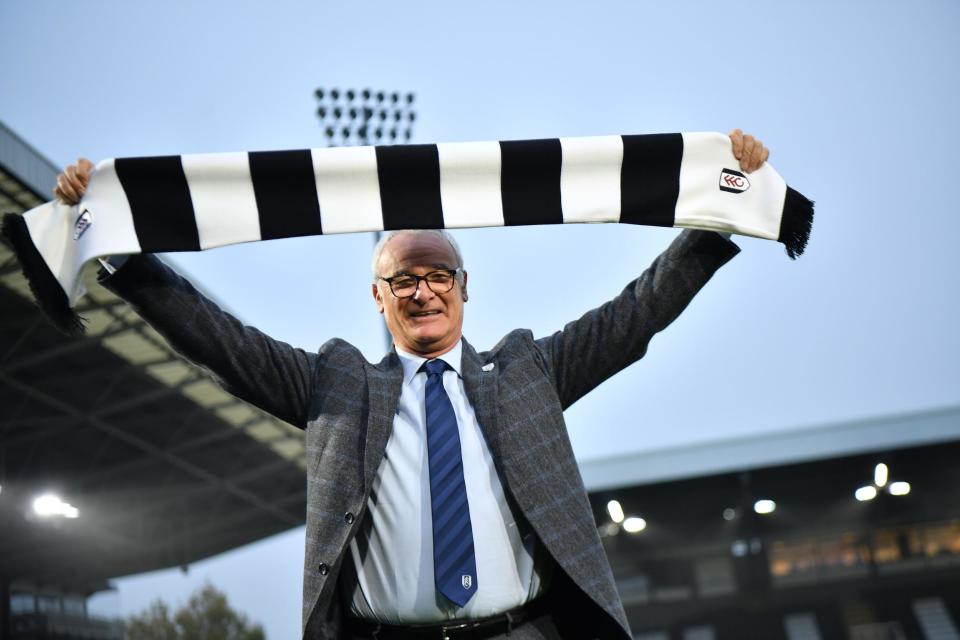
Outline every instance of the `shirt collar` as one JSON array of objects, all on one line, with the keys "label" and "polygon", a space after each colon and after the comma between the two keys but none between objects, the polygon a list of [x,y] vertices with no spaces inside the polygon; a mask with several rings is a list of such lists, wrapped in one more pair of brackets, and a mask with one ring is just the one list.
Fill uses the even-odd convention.
[{"label": "shirt collar", "polygon": [[[404,374],[403,381],[404,384],[409,384],[418,372],[420,368],[428,359],[405,351],[395,345],[394,347],[403,367]],[[451,367],[458,376],[461,376],[462,340],[461,338],[451,350],[439,357]]]}]

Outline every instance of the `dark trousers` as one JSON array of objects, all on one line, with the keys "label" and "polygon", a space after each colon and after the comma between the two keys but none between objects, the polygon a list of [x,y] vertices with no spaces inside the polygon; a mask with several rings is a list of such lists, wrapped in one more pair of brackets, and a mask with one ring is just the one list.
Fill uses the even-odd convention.
[{"label": "dark trousers", "polygon": [[[622,628],[581,591],[573,583],[560,568],[556,566],[548,592],[543,596],[547,602],[545,610],[518,625],[508,634],[490,635],[487,640],[608,640],[628,637]],[[376,636],[370,633],[362,634],[352,633],[347,626],[348,631],[344,638],[348,640],[375,640]],[[436,640],[440,640],[439,632]],[[451,633],[451,638],[457,637]]]},{"label": "dark trousers", "polygon": [[[527,621],[513,629],[509,634],[490,636],[490,640],[562,640],[562,636],[559,632],[551,614],[547,613]],[[365,634],[361,635],[351,634],[348,640],[375,640],[375,634]],[[438,633],[437,640],[441,639]]]}]

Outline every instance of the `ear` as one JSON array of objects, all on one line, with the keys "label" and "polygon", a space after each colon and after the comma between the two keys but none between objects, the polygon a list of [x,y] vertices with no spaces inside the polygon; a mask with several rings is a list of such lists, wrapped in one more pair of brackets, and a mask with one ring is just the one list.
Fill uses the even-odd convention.
[{"label": "ear", "polygon": [[381,294],[377,283],[372,283],[371,288],[373,297],[377,306],[379,313],[384,314],[384,306]]},{"label": "ear", "polygon": [[468,299],[467,285],[467,281],[468,275],[466,271],[462,271],[463,279],[461,289],[461,293],[463,301],[466,302]]}]

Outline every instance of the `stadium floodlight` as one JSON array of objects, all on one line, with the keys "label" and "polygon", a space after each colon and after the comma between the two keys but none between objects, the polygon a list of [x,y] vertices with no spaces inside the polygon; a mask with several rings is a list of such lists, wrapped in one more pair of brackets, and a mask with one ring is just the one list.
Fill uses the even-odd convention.
[{"label": "stadium floodlight", "polygon": [[33,509],[36,514],[41,517],[61,517],[73,519],[79,517],[79,512],[77,508],[65,502],[59,497],[51,493],[47,493],[36,498],[33,502]]},{"label": "stadium floodlight", "polygon": [[370,89],[357,90],[351,89],[346,90],[317,88],[314,93],[318,103],[316,113],[327,142],[327,146],[384,145],[410,142],[416,117],[413,105],[415,98],[414,93],[387,92],[379,91],[375,93]]},{"label": "stadium floodlight", "polygon": [[607,510],[612,522],[619,524],[624,521],[624,512],[620,503],[616,500],[610,500],[607,505]]},{"label": "stadium floodlight", "polygon": [[646,527],[646,522],[643,518],[637,517],[631,517],[625,519],[622,524],[623,529],[628,533],[635,534],[643,531]]},{"label": "stadium floodlight", "polygon": [[[357,146],[367,146],[372,144],[383,146],[401,143],[410,143],[416,118],[414,107],[415,93],[408,93],[377,91],[367,88],[360,90],[350,88],[342,92],[338,88],[327,89],[320,87],[313,91],[318,103],[316,113],[328,147]],[[386,347],[388,351],[393,349],[393,339],[384,324]],[[377,231],[374,235],[374,244],[380,240],[383,232]],[[389,105],[384,102],[389,99]]]},{"label": "stadium floodlight", "polygon": [[887,484],[889,472],[887,465],[883,463],[880,463],[875,466],[874,475],[874,485],[879,488],[883,487]]},{"label": "stadium floodlight", "polygon": [[772,513],[776,509],[776,505],[775,501],[768,499],[762,499],[755,502],[754,507],[754,511],[758,514],[764,515]]},{"label": "stadium floodlight", "polygon": [[888,488],[889,494],[896,496],[903,496],[909,494],[911,490],[911,486],[910,483],[903,481],[898,481],[890,484]]},{"label": "stadium floodlight", "polygon": [[855,497],[857,500],[862,502],[872,500],[877,496],[877,492],[876,487],[870,485],[858,488],[855,492]]}]

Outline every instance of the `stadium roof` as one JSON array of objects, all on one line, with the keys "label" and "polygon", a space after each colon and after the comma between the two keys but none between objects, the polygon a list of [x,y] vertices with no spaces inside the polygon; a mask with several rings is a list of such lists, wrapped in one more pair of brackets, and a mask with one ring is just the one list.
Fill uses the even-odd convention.
[{"label": "stadium roof", "polygon": [[[86,336],[73,338],[60,335],[39,315],[12,251],[0,243],[0,561],[0,577],[50,583],[90,592],[102,588],[108,578],[167,567],[183,565],[303,524],[306,494],[303,432],[240,401],[220,389],[205,372],[181,360],[125,303],[94,283],[92,270],[83,276],[89,292],[78,310],[87,320]],[[43,202],[52,189],[58,169],[0,123],[0,212],[21,212]],[[38,516],[32,502],[47,491],[79,510],[77,518]]]},{"label": "stadium roof", "polygon": [[886,416],[737,438],[730,438],[580,462],[580,466],[588,491],[597,491],[746,470],[783,465],[960,440],[960,405],[940,409]]}]

